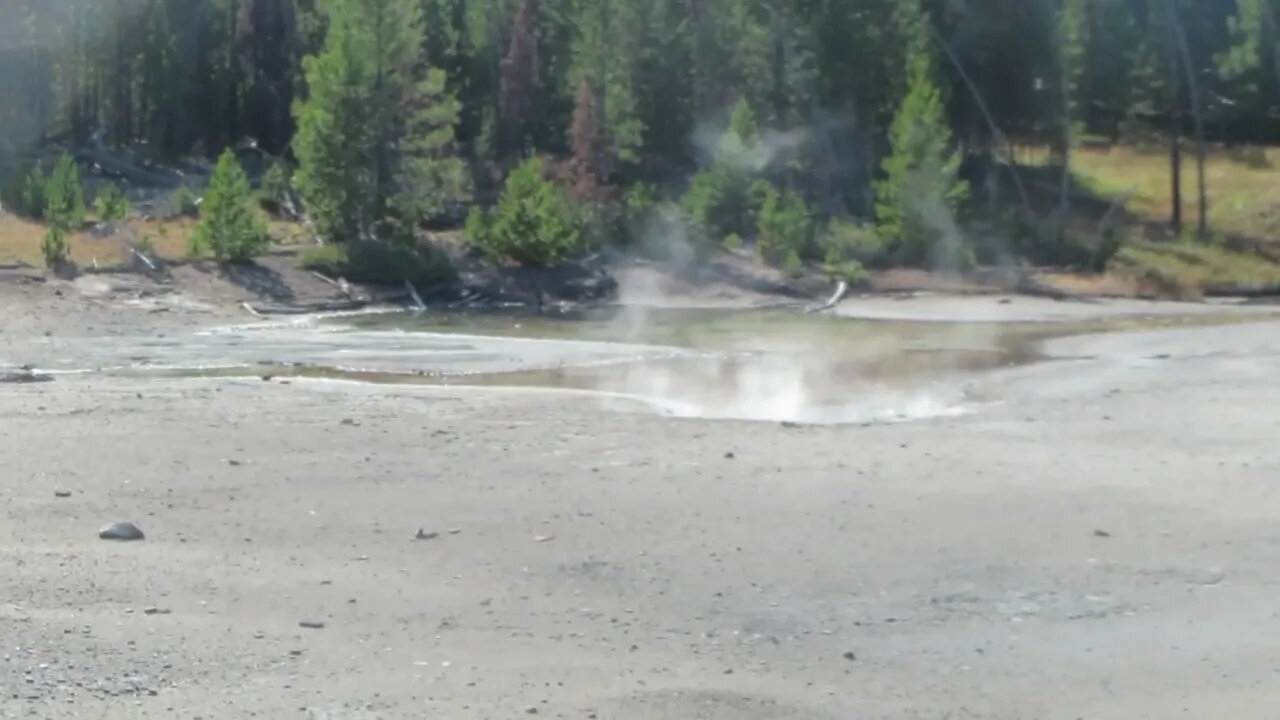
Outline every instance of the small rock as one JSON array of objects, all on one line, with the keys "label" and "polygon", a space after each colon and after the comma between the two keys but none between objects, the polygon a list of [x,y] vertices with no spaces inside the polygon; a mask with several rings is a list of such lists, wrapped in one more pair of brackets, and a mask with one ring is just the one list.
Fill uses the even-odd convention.
[{"label": "small rock", "polygon": [[534,541],[540,543],[549,542],[554,540],[554,536],[548,535],[538,535],[533,538]]},{"label": "small rock", "polygon": [[1105,530],[1097,529],[1093,532],[1095,537],[1104,538],[1110,538],[1111,534]]},{"label": "small rock", "polygon": [[853,651],[849,651],[844,653],[842,657],[846,660],[851,661],[856,661],[856,655]]},{"label": "small rock", "polygon": [[296,650],[291,650],[289,651],[289,655],[294,656],[301,656],[302,654],[302,650],[300,650],[294,649]]},{"label": "small rock", "polygon": [[171,613],[171,610],[158,608],[158,607],[151,606],[144,609],[144,614],[149,615],[166,615]]},{"label": "small rock", "polygon": [[530,706],[525,709],[525,714],[535,715],[539,713],[538,707],[534,706]]},{"label": "small rock", "polygon": [[227,459],[227,464],[234,467],[239,466],[243,463],[239,460],[231,459]]},{"label": "small rock", "polygon": [[783,421],[781,424],[782,427],[788,429],[797,429],[801,427],[799,423],[791,421]]},{"label": "small rock", "polygon": [[322,629],[325,627],[325,623],[321,622],[313,621],[302,621],[298,623],[300,627],[308,629]]},{"label": "small rock", "polygon": [[56,498],[68,498],[73,494],[69,491],[55,491],[54,494]]},{"label": "small rock", "polygon": [[726,460],[727,459],[734,459],[736,455],[732,452],[726,452],[724,456]]},{"label": "small rock", "polygon": [[419,528],[414,538],[416,540],[432,540],[439,537],[439,533],[434,531],[428,532],[421,528]]},{"label": "small rock", "polygon": [[358,420],[351,418],[343,418],[340,424],[346,426],[359,426],[360,424]]},{"label": "small rock", "polygon": [[99,532],[99,538],[106,540],[131,541],[139,541],[145,539],[145,535],[136,525],[126,522],[119,522],[103,527]]},{"label": "small rock", "polygon": [[456,528],[452,528],[447,531],[451,535],[456,535],[460,534],[463,530]]}]

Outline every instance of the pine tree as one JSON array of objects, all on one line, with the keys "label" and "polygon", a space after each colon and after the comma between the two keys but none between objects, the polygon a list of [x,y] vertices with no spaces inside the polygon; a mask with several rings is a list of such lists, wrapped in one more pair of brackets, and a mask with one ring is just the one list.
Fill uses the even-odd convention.
[{"label": "pine tree", "polygon": [[694,177],[682,201],[685,212],[698,237],[695,248],[698,255],[703,256],[729,236],[740,238],[753,234],[755,229],[753,215],[763,197],[760,186],[753,190],[753,181],[757,180],[764,167],[765,156],[762,151],[759,130],[752,107],[744,98],[735,105],[728,128],[721,136],[715,149],[711,166]]},{"label": "pine tree", "polygon": [[963,249],[954,246],[962,241],[950,229],[960,204],[968,194],[968,184],[959,178],[960,154],[954,149],[941,94],[933,79],[931,58],[922,44],[910,69],[910,83],[890,129],[891,154],[882,163],[884,178],[876,184],[876,208],[879,233],[894,247],[900,261],[913,264],[929,263],[946,266],[963,259]]},{"label": "pine tree", "polygon": [[525,267],[536,268],[554,265],[581,251],[583,247],[582,229],[572,203],[561,188],[545,177],[542,161],[535,157],[525,161],[509,174],[502,195],[490,214],[476,208],[469,219],[467,230],[469,242],[494,261],[511,260]]},{"label": "pine tree", "polygon": [[56,164],[45,190],[45,206],[43,217],[47,222],[68,232],[80,228],[85,222],[86,207],[84,189],[80,179],[78,168],[70,155],[63,153]]},{"label": "pine tree", "polygon": [[201,208],[201,219],[190,239],[190,255],[197,256],[209,251],[218,261],[240,261],[255,257],[265,250],[269,242],[265,224],[257,212],[246,176],[234,153],[228,148],[221,155],[206,190]]},{"label": "pine tree", "polygon": [[601,138],[610,159],[626,164],[639,162],[639,149],[644,135],[644,126],[639,114],[635,89],[635,78],[641,53],[639,26],[643,21],[643,3],[635,3],[624,0],[579,0],[574,7],[576,37],[573,46],[573,64],[569,82],[575,87],[590,86],[594,94],[593,104],[601,130]]},{"label": "pine tree", "polygon": [[529,135],[540,78],[540,50],[536,31],[539,17],[539,0],[519,0],[507,52],[501,63],[499,111],[500,152],[504,155],[517,154],[523,150]]},{"label": "pine tree", "polygon": [[115,183],[109,183],[99,190],[95,198],[95,209],[100,220],[104,222],[116,222],[126,219],[130,209],[130,204],[128,199]]},{"label": "pine tree", "polygon": [[447,80],[441,70],[420,71],[418,59],[423,37],[421,8],[415,0],[328,0],[321,5],[328,15],[330,28],[322,52],[305,60],[309,96],[295,106],[298,128],[293,145],[301,164],[295,180],[319,233],[334,241],[372,240],[385,236],[389,219],[400,228],[411,227],[425,215],[436,214],[457,197],[464,180],[461,164],[451,155],[458,104],[446,91]]},{"label": "pine tree", "polygon": [[41,252],[47,268],[56,270],[67,262],[69,254],[69,245],[67,239],[67,232],[61,225],[54,225],[48,229],[41,243]]},{"label": "pine tree", "polygon": [[766,190],[759,214],[757,230],[757,249],[761,258],[770,264],[794,266],[812,255],[814,250],[815,228],[807,205],[802,197],[796,193],[769,186]]}]

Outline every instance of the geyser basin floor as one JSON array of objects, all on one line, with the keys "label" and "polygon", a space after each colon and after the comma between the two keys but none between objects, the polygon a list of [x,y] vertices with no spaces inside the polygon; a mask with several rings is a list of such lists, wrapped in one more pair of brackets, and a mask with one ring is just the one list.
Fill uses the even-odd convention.
[{"label": "geyser basin floor", "polygon": [[535,315],[512,313],[401,313],[231,328],[159,340],[118,339],[95,344],[89,356],[54,364],[54,370],[107,370],[116,374],[230,376],[255,375],[321,377],[384,383],[549,388],[593,392],[611,408],[660,412],[672,416],[811,423],[860,423],[915,419],[963,413],[978,403],[965,392],[973,373],[1036,361],[1038,340],[1086,332],[1210,322],[1217,318],[1129,318],[1053,324],[876,322],[800,314],[792,310],[654,310],[620,306],[567,315]]}]

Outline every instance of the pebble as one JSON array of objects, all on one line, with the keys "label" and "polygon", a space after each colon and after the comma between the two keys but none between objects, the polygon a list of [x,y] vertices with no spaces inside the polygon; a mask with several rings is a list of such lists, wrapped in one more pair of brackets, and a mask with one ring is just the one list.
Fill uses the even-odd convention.
[{"label": "pebble", "polygon": [[1094,531],[1094,537],[1105,538],[1110,538],[1111,534],[1104,530],[1098,529]]},{"label": "pebble", "polygon": [[59,490],[54,492],[55,498],[68,498],[73,494],[69,491],[63,491]]},{"label": "pebble", "polygon": [[421,528],[419,528],[414,538],[416,540],[432,540],[439,537],[439,533],[434,531],[428,532]]},{"label": "pebble", "polygon": [[341,425],[348,426],[359,426],[360,424],[358,420],[351,418],[343,418],[341,421]]},{"label": "pebble", "polygon": [[325,623],[321,622],[311,621],[303,621],[299,622],[299,627],[310,629],[322,629],[325,627]]},{"label": "pebble", "polygon": [[99,532],[99,538],[105,540],[136,541],[145,539],[145,536],[141,529],[132,523],[124,522],[118,522],[103,527]]}]

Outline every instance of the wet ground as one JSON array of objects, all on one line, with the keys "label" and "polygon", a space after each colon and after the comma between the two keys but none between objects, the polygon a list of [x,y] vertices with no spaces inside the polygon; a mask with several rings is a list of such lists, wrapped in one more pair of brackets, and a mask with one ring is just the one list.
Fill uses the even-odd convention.
[{"label": "wet ground", "polygon": [[150,338],[106,338],[77,349],[74,357],[48,358],[39,368],[53,372],[97,372],[134,376],[313,377],[393,384],[532,387],[590,392],[610,408],[651,411],[673,416],[815,423],[861,423],[916,419],[966,413],[988,399],[972,397],[967,384],[979,372],[1048,360],[1039,350],[1042,340],[1090,332],[1221,322],[1223,318],[1166,316],[1100,319],[1052,323],[977,323],[878,321],[800,313],[792,309],[711,310],[610,307],[570,313],[535,315],[513,311],[477,313],[382,313],[246,325]]}]

